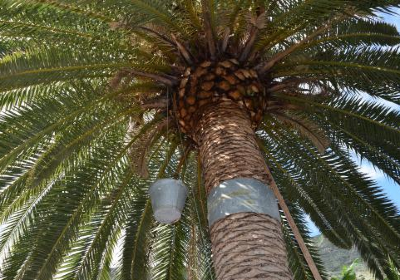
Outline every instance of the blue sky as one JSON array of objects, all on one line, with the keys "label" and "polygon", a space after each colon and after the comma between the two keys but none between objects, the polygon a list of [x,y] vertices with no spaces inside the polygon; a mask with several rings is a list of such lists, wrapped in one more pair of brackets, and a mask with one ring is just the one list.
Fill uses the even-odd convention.
[{"label": "blue sky", "polygon": [[[398,15],[393,15],[395,16],[389,15],[385,15],[381,16],[385,19],[385,21],[393,24],[397,26],[400,31],[400,16]],[[400,9],[395,9],[392,11],[394,11],[398,13],[400,13]]]},{"label": "blue sky", "polygon": [[[385,179],[384,175],[380,172],[376,172],[371,165],[370,165],[366,163],[362,165],[362,170],[371,175],[371,177],[375,178],[380,186],[382,186],[387,193],[390,198],[400,207],[400,186],[394,183],[393,181]],[[396,25],[399,31],[400,31],[400,15],[388,16],[390,15],[384,15],[383,17],[385,21],[390,23]],[[400,110],[400,106],[394,106],[396,110]],[[396,11],[399,15],[400,13],[400,9],[397,9],[393,11]]]},{"label": "blue sky", "polygon": [[[365,160],[362,161],[354,156],[354,160],[360,165],[362,173],[363,172],[375,180],[377,183],[392,201],[395,202],[400,210],[400,186],[391,180],[386,178],[382,172],[375,170],[371,164]],[[400,32],[400,15],[381,15],[384,20],[389,23],[396,25]],[[319,231],[311,221],[309,221],[309,227],[311,231],[312,236],[316,235],[320,233]],[[400,111],[400,106],[392,105],[393,108]],[[395,11],[400,14],[400,8],[393,11]]]}]

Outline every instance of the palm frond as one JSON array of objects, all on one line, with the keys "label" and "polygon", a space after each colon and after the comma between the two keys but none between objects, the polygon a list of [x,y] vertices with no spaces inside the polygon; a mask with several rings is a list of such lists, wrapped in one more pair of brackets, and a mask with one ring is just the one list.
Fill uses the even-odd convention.
[{"label": "palm frond", "polygon": [[298,130],[302,135],[306,137],[316,146],[318,150],[322,153],[327,149],[329,145],[329,141],[327,138],[318,126],[310,120],[299,115],[291,114],[287,114],[278,112],[274,114],[277,119],[292,126]]},{"label": "palm frond", "polygon": [[[98,182],[92,182],[91,178],[97,174],[105,165],[104,159],[109,163],[105,157],[102,161],[92,161],[91,173],[84,169],[79,171],[80,176],[75,177],[62,176],[54,183],[50,183],[47,192],[38,197],[41,199],[35,203],[27,206],[37,208],[33,211],[25,212],[31,216],[30,220],[34,218],[35,220],[41,217],[41,222],[47,223],[46,219],[57,221],[51,224],[49,231],[40,232],[36,232],[32,237],[37,247],[34,256],[30,255],[26,257],[24,270],[19,271],[19,275],[29,275],[44,272],[42,276],[46,279],[50,276],[46,273],[53,273],[56,267],[65,250],[69,248],[70,240],[73,240],[76,233],[74,229],[79,225],[80,221],[90,213],[91,205],[96,205],[96,198],[99,194],[95,188],[99,186],[103,187],[104,177],[108,172],[115,171],[113,168],[121,160],[121,156],[115,160],[111,162],[109,170],[105,172]],[[23,224],[31,221],[26,220],[20,220],[20,227],[30,231],[30,227]],[[39,263],[43,269],[44,265],[49,265],[48,269],[37,270]],[[94,204],[80,204],[84,198]],[[105,153],[110,153],[114,149],[110,147],[106,147]],[[106,139],[110,144],[116,144],[110,141],[112,138],[110,134]],[[18,231],[18,227],[14,227],[13,231],[19,234],[24,234]],[[68,199],[74,199],[74,204],[68,203]],[[49,209],[56,209],[56,207],[61,208],[55,212]],[[61,195],[66,192],[72,196]],[[48,242],[45,244],[38,244],[43,241]],[[87,188],[82,188],[81,185],[87,185]],[[77,171],[72,167],[72,173]],[[70,211],[75,211],[71,217]],[[44,237],[45,234],[47,237],[43,239],[38,237]],[[50,243],[51,240],[56,243]],[[94,149],[91,153],[95,153]],[[40,260],[37,264],[36,260]],[[101,152],[101,148],[98,152]],[[33,276],[27,276],[28,278]]]},{"label": "palm frond", "polygon": [[106,250],[112,250],[116,244],[116,241],[112,242],[113,247],[109,245],[111,238],[116,235],[121,226],[125,221],[128,216],[127,214],[130,197],[129,193],[131,188],[136,188],[137,181],[132,170],[129,170],[118,188],[114,189],[110,197],[111,203],[103,210],[106,213],[97,227],[98,228],[92,238],[90,246],[86,249],[85,254],[82,258],[79,266],[76,271],[76,278],[94,279],[98,278],[100,266],[98,265],[103,263],[102,257],[107,254]]},{"label": "palm frond", "polygon": [[[2,6],[7,10],[11,9],[15,7],[20,10],[36,12],[39,9],[46,9],[46,8],[55,10],[63,12],[63,11],[67,12],[71,14],[76,14],[81,16],[90,18],[94,19],[98,21],[108,21],[112,20],[108,17],[99,13],[94,12],[90,10],[86,10],[81,7],[77,5],[59,2],[58,1],[46,0],[43,1],[39,0],[27,0],[29,1],[18,0],[10,1],[6,0],[2,0]],[[72,1],[75,2],[80,2],[78,1]]]},{"label": "palm frond", "polygon": [[342,97],[332,98],[326,102],[320,103],[310,98],[302,98],[290,96],[284,96],[280,95],[279,97],[300,104],[306,105],[307,110],[319,112],[326,119],[341,126],[358,137],[383,148],[388,155],[392,155],[394,158],[398,158],[397,144],[400,140],[399,120],[400,114],[384,105],[377,103],[368,101],[364,101],[359,97]]},{"label": "palm frond", "polygon": [[[398,211],[394,205],[388,200],[384,196],[379,189],[368,179],[357,171],[355,165],[341,151],[336,148],[322,156],[312,149],[308,143],[303,146],[304,150],[301,147],[298,141],[293,141],[294,134],[281,131],[274,129],[276,138],[275,143],[283,145],[279,148],[294,152],[295,150],[298,155],[292,159],[291,164],[297,164],[303,171],[306,165],[309,171],[311,165],[315,165],[314,175],[310,176],[302,171],[302,175],[309,180],[308,187],[311,190],[307,193],[312,197],[316,194],[325,196],[327,197],[318,200],[318,207],[324,207],[329,206],[336,217],[340,216],[337,211],[344,211],[343,217],[335,223],[339,222],[344,227],[346,232],[353,238],[366,260],[370,260],[371,267],[379,277],[383,272],[382,268],[387,265],[380,255],[383,249],[388,254],[393,254],[397,260],[398,257],[396,252],[388,249],[397,247],[395,239],[400,238],[397,231],[398,225]],[[364,237],[359,237],[359,231],[364,233],[371,232],[368,238],[373,246],[368,246],[364,241]],[[346,199],[342,196],[345,196],[352,201],[352,206],[344,206],[348,210],[341,209],[340,204]],[[367,221],[361,212],[376,216],[381,222],[375,221],[370,215]],[[352,213],[359,212],[361,215],[356,218],[346,215],[350,208]],[[318,191],[311,191],[313,186],[317,187]],[[376,236],[378,228],[381,231],[379,237]],[[382,230],[383,224],[384,223],[388,230]],[[294,144],[298,148],[291,149]],[[323,193],[318,190],[322,188],[324,191]],[[390,244],[385,245],[386,241]]]},{"label": "palm frond", "polygon": [[368,142],[361,137],[351,132],[347,129],[332,121],[328,121],[321,116],[317,115],[318,121],[324,128],[325,131],[329,131],[330,136],[336,144],[340,146],[344,146],[352,150],[363,159],[366,159],[392,179],[400,185],[400,180],[399,176],[400,172],[400,163],[396,159],[389,155],[377,145]]},{"label": "palm frond", "polygon": [[[289,265],[294,275],[295,279],[314,279],[306,263],[299,247],[296,240],[291,232],[290,227],[284,217],[282,217],[283,223],[283,229],[285,240],[286,241],[289,255]],[[323,278],[326,278],[322,264],[317,251],[309,236],[305,220],[299,209],[294,205],[289,207],[290,211],[296,222],[296,224],[300,230],[303,237],[312,256],[315,261],[318,268]]]},{"label": "palm frond", "polygon": [[331,44],[336,47],[347,47],[364,45],[383,46],[397,46],[400,42],[399,32],[394,25],[384,22],[366,19],[352,19],[338,23],[337,27],[329,30],[326,35],[303,46],[305,49],[315,45],[329,45]]},{"label": "palm frond", "polygon": [[[1,135],[2,146],[0,152],[0,169],[2,169],[16,159],[21,152],[28,150],[42,142],[46,137],[49,138],[51,134],[62,129],[67,125],[74,121],[84,113],[88,113],[99,105],[116,96],[119,92],[113,92],[100,96],[92,95],[92,100],[87,100],[81,105],[78,100],[72,100],[69,96],[65,97],[60,96],[56,98],[49,98],[42,101],[41,105],[36,104],[30,108],[19,108],[17,112],[13,111],[6,112],[1,121],[0,126],[4,127],[3,131],[8,133]],[[92,103],[93,99],[97,99],[97,102]],[[93,88],[88,92],[93,92]]]},{"label": "palm frond", "polygon": [[[243,83],[258,83],[265,94],[247,93],[239,103],[253,117],[263,113],[262,123],[252,123],[257,129],[258,144],[310,252],[322,273],[323,268],[306,228],[307,214],[328,239],[341,248],[356,247],[378,280],[390,274],[391,265],[400,268],[400,212],[373,181],[361,173],[350,154],[354,152],[400,184],[400,113],[379,102],[383,99],[400,105],[400,35],[394,26],[379,19],[377,13],[394,14],[392,9],[400,6],[399,0],[274,0],[268,1],[164,0],[0,0],[0,228],[0,279],[51,279],[64,280],[113,278],[111,265],[117,264],[116,279],[215,279],[207,217],[206,193],[202,179],[202,165],[193,136],[182,131],[174,107],[188,105],[188,110],[195,110],[192,121],[195,127],[200,106],[187,99],[176,100],[176,92],[185,86],[188,95],[196,96],[203,78],[195,69],[212,70],[215,64],[228,60],[235,64],[233,71],[243,68],[250,73]],[[180,221],[173,225],[160,225],[154,219],[147,190],[151,183],[162,177],[180,178],[189,188],[188,198]],[[312,274],[299,244],[286,218],[281,217],[291,268],[296,279],[313,279]],[[250,97],[258,98],[254,108],[264,102],[268,106],[255,114],[247,102]],[[238,85],[240,76],[229,79]]]},{"label": "palm frond", "polygon": [[302,176],[302,170],[294,164],[290,152],[284,152],[276,142],[274,144],[266,139],[264,139],[262,143],[262,147],[266,157],[266,161],[270,167],[276,181],[282,192],[285,192],[287,198],[292,204],[299,203],[324,235],[334,244],[339,247],[348,249],[352,246],[351,241],[346,234],[346,230],[337,218],[335,214],[333,214],[330,206],[321,202],[325,199],[316,192],[310,191],[309,187],[310,181],[308,178]]},{"label": "palm frond", "polygon": [[[290,76],[300,70],[305,73],[309,72],[315,75],[319,73],[331,73],[332,77],[331,82],[342,88],[358,92],[366,92],[374,96],[378,96],[390,101],[397,103],[399,100],[399,90],[398,85],[400,73],[399,64],[400,54],[397,48],[388,49],[371,47],[352,47],[340,49],[331,48],[323,50],[316,55],[314,60],[300,60],[286,63],[281,67],[282,71],[278,69],[278,76]],[[287,73],[285,69],[291,69]]]}]

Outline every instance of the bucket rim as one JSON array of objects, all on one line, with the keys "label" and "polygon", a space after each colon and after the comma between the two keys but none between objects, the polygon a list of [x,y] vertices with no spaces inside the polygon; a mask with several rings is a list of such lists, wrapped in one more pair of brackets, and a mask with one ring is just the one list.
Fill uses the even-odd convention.
[{"label": "bucket rim", "polygon": [[155,191],[154,189],[160,185],[168,185],[168,182],[173,184],[178,185],[182,188],[187,195],[188,191],[188,190],[186,186],[181,180],[170,178],[162,178],[155,181],[155,182],[151,184],[148,191],[150,195]]}]

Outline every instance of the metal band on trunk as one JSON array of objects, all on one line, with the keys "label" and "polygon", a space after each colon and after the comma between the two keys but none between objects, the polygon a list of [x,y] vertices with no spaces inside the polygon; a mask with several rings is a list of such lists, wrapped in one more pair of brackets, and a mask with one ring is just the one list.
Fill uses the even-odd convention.
[{"label": "metal band on trunk", "polygon": [[266,214],[280,222],[280,216],[277,202],[272,190],[265,184],[257,180],[249,178],[235,178],[237,179],[227,180],[211,190],[207,198],[208,216],[208,220],[210,228],[216,221],[224,218],[229,215],[237,213],[251,212],[255,213]]}]

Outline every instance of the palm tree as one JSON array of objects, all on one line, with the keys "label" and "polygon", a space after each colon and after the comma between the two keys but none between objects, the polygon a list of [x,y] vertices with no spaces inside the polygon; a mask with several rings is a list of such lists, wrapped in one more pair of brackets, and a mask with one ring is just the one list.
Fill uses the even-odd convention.
[{"label": "palm tree", "polygon": [[[268,0],[200,0],[98,0],[0,0],[0,183],[0,279],[111,279],[110,268],[116,266],[116,279],[311,279],[326,276],[310,240],[305,219],[307,214],[329,240],[343,248],[356,246],[378,279],[383,279],[390,270],[389,257],[395,267],[400,268],[400,212],[375,183],[360,171],[352,159],[351,151],[369,161],[396,183],[400,183],[400,114],[380,100],[400,104],[400,35],[395,27],[377,18],[376,12],[391,13],[391,8],[400,6],[397,0]],[[189,196],[181,220],[173,225],[162,225],[154,221],[147,190],[152,181],[165,177],[182,179],[189,188]],[[223,207],[229,192],[234,205],[215,219],[215,207]],[[264,192],[267,196],[257,196],[250,188]],[[246,199],[258,206],[250,209]],[[235,189],[239,185],[246,190]]]}]

